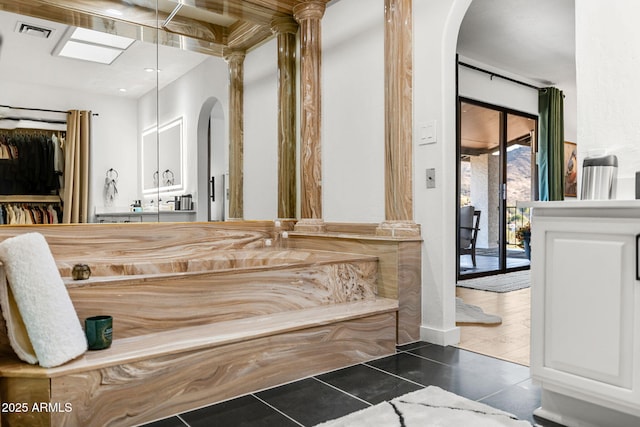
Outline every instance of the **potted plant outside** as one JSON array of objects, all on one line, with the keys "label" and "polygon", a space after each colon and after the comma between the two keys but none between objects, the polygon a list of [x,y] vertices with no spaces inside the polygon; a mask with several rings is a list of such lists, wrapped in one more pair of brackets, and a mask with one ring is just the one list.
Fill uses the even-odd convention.
[{"label": "potted plant outside", "polygon": [[531,233],[530,223],[517,229],[516,234],[516,238],[519,242],[519,246],[524,248],[525,255],[529,261],[531,257],[530,253],[531,247],[530,245]]}]

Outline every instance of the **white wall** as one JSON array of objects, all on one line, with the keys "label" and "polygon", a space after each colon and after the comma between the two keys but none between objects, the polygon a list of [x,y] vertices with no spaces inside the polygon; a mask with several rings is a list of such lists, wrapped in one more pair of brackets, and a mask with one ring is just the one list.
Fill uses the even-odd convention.
[{"label": "white wall", "polygon": [[618,0],[614,2],[604,2],[597,0],[576,0],[576,38],[577,94],[580,104],[577,117],[578,159],[580,166],[587,155],[616,154],[619,162],[618,177],[618,199],[633,199],[635,172],[640,170],[640,127],[638,121],[640,114],[638,69],[640,69],[640,28],[637,24],[637,18],[640,14],[640,3],[635,0]]},{"label": "white wall", "polygon": [[328,7],[322,21],[322,130],[323,216],[325,221],[350,222],[381,222],[385,219],[384,190],[384,0],[343,0]]},{"label": "white wall", "polygon": [[[455,325],[456,242],[454,237],[456,232],[456,103],[455,60],[457,40],[460,25],[471,0],[423,0],[413,2],[414,20],[414,129],[419,128],[424,123],[435,121],[437,126],[437,143],[427,145],[418,145],[418,132],[414,130],[414,184],[415,221],[422,226],[423,239],[422,282],[422,319],[421,338],[430,342],[446,345],[459,343],[460,330]],[[426,168],[436,168],[436,188],[427,189],[423,182]]]},{"label": "white wall", "polygon": [[[350,222],[382,222],[384,218],[384,0],[343,0],[328,7],[322,21],[322,129],[323,219],[327,221]],[[248,53],[245,62],[245,90],[244,219],[271,219],[277,216],[277,43],[273,40]]]},{"label": "white wall", "polygon": [[90,174],[90,213],[93,214],[96,207],[104,207],[103,191],[107,169],[114,168],[119,174],[117,189],[119,194],[114,204],[128,206],[139,195],[138,174],[138,141],[136,101],[122,97],[98,95],[34,84],[27,85],[3,79],[0,82],[0,93],[2,93],[2,103],[6,105],[66,111],[72,109],[89,110],[99,115],[92,118],[92,132]]},{"label": "white wall", "polygon": [[278,195],[278,85],[277,62],[277,40],[273,39],[247,54],[244,64],[244,87],[245,91],[244,110],[244,219],[275,219],[278,215],[277,201]]}]

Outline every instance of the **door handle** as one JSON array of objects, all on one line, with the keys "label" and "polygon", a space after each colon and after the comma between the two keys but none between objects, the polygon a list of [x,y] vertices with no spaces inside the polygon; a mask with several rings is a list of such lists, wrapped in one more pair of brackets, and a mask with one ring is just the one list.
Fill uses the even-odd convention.
[{"label": "door handle", "polygon": [[636,280],[640,282],[640,268],[639,261],[638,257],[639,257],[640,238],[640,234],[636,234],[635,259],[635,270]]},{"label": "door handle", "polygon": [[212,202],[215,202],[215,177],[212,176],[210,180],[211,187],[211,193],[210,197]]}]

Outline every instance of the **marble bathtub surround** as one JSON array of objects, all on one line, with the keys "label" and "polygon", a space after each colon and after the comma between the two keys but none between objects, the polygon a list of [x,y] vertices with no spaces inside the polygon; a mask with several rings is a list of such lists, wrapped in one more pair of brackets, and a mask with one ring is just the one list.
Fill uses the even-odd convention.
[{"label": "marble bathtub surround", "polygon": [[[74,402],[73,414],[48,415],[43,425],[127,425],[148,420],[253,390],[258,383],[268,386],[392,352],[395,344],[397,300],[377,296],[379,277],[378,260],[376,256],[319,251],[263,249],[261,244],[274,230],[274,222],[232,222],[224,224],[123,224],[38,227],[47,237],[76,309],[82,318],[101,312],[111,313],[117,335],[111,348],[91,354],[59,370],[29,371],[20,363],[12,362],[14,356],[2,345],[2,354],[7,360],[0,364],[0,392],[4,401],[21,397],[32,400],[42,388],[48,389],[52,399]],[[72,281],[73,264],[85,261],[95,272],[86,281]],[[0,238],[25,232],[24,227],[0,228]],[[201,373],[204,369],[215,373],[203,386]],[[282,369],[292,358],[300,360],[300,367]],[[166,389],[159,402],[148,389]],[[132,386],[141,400],[129,406]],[[86,389],[96,390],[89,400],[86,396]],[[280,228],[290,229],[291,224],[286,220]],[[173,373],[169,381],[163,373],[168,370]]]},{"label": "marble bathtub surround", "polygon": [[[0,399],[5,402],[72,402],[73,412],[36,414],[38,425],[135,425],[293,380],[394,353],[396,342],[406,341],[420,321],[420,239],[375,236],[376,224],[326,224],[328,232],[321,234],[290,231],[294,222],[283,220],[279,229],[289,231],[290,249],[264,248],[264,240],[271,238],[276,227],[273,221],[248,221],[217,223],[192,223],[86,224],[0,228],[0,240],[36,229],[46,236],[79,317],[103,313],[113,315],[114,339],[110,349],[88,353],[73,362],[51,369],[41,369],[19,362],[11,351],[6,335],[0,332]],[[75,281],[70,277],[74,263],[88,263],[94,272],[88,280]],[[25,414],[2,414],[2,425],[33,424],[33,419],[25,420]]]},{"label": "marble bathtub surround", "polygon": [[378,234],[389,236],[420,236],[420,229],[413,220],[412,180],[413,146],[412,75],[413,62],[412,51],[412,0],[385,0],[385,151],[385,220],[378,229]]},{"label": "marble bathtub surround", "polygon": [[377,235],[378,224],[350,224],[326,223],[327,230],[325,234],[293,232],[289,234],[289,248],[309,250],[334,251],[349,253],[358,253],[374,256],[378,259],[379,277],[377,289],[380,297],[397,299],[399,303],[397,335],[398,344],[406,344],[420,340],[421,310],[421,237],[412,235],[391,237]]},{"label": "marble bathtub surround", "polygon": [[321,43],[321,20],[324,14],[327,2],[323,0],[310,0],[297,3],[293,9],[293,15],[300,26],[300,69],[301,131],[300,151],[301,197],[301,219],[296,226],[296,230],[307,231],[322,231],[322,157],[321,134],[321,61],[322,52]]},{"label": "marble bathtub surround", "polygon": [[296,180],[297,173],[296,156],[296,123],[297,119],[296,106],[297,85],[296,56],[296,45],[298,26],[293,19],[288,17],[273,19],[271,28],[277,38],[278,50],[278,179],[278,218],[296,218],[297,191]]},{"label": "marble bathtub surround", "polygon": [[[128,274],[156,274],[166,272],[185,272],[189,270],[188,262],[198,269],[200,263],[210,264],[205,268],[223,268],[241,261],[243,267],[248,267],[249,262],[262,263],[255,254],[251,257],[235,256],[233,262],[220,256],[213,257],[210,252],[216,250],[231,252],[249,249],[264,248],[264,240],[273,237],[274,221],[231,221],[223,223],[183,223],[169,224],[155,223],[90,225],[86,224],[23,227],[7,226],[0,227],[0,240],[21,233],[37,231],[45,235],[63,276],[69,276],[73,263],[93,261],[91,266],[94,275],[102,276]],[[378,296],[400,299],[398,343],[407,343],[419,339],[419,328],[421,321],[420,296],[420,238],[415,236],[396,237],[376,236],[378,224],[326,223],[326,234],[291,232],[295,221],[281,220],[281,228],[289,232],[289,248],[294,249],[306,249],[344,252],[374,256],[379,259]],[[67,281],[68,287],[90,284],[95,277],[87,281],[77,282]],[[275,262],[276,257],[271,254],[268,262]],[[0,333],[0,353],[3,349],[2,337]],[[297,250],[290,252],[300,254],[306,252]]]},{"label": "marble bathtub surround", "polygon": [[245,51],[231,51],[225,58],[229,67],[229,186],[229,217],[235,219],[243,219],[243,208],[243,167],[244,145],[244,67]]}]

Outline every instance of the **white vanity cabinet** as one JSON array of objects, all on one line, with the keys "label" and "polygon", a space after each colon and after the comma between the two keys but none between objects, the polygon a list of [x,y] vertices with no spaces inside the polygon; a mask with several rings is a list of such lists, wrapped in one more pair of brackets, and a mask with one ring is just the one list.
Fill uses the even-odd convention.
[{"label": "white vanity cabinet", "polygon": [[155,212],[104,212],[96,213],[96,222],[101,223],[113,223],[148,222],[190,222],[196,220],[196,211],[190,210],[184,210],[182,211],[160,211],[159,216],[157,211]]},{"label": "white vanity cabinet", "polygon": [[[640,394],[640,284],[638,266],[638,241],[640,234],[640,201],[573,201],[569,202],[536,202],[521,205],[533,207],[532,231],[531,370],[532,378],[542,386],[542,406],[536,414],[567,425],[599,425],[605,420],[608,425],[640,425]],[[611,412],[603,416],[602,407]]]}]

